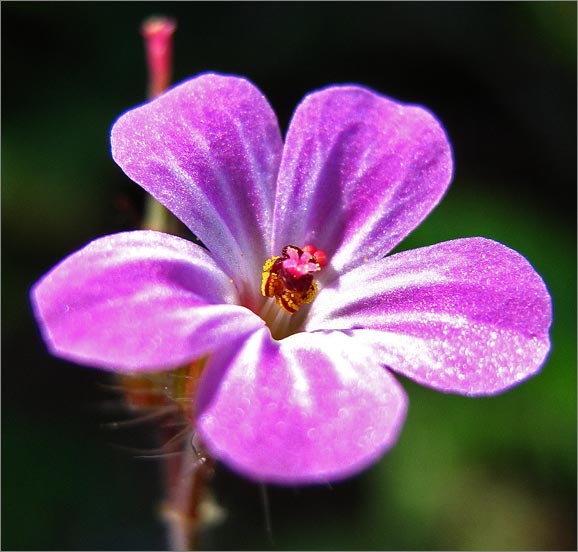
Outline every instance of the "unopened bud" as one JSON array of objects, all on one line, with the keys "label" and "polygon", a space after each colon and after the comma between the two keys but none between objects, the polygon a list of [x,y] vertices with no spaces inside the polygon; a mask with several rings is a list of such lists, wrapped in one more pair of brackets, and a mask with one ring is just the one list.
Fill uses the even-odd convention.
[{"label": "unopened bud", "polygon": [[172,54],[173,34],[176,28],[176,24],[175,20],[164,17],[151,17],[142,24],[141,31],[144,38],[149,77],[148,95],[151,99],[163,93],[170,85],[172,74]]}]

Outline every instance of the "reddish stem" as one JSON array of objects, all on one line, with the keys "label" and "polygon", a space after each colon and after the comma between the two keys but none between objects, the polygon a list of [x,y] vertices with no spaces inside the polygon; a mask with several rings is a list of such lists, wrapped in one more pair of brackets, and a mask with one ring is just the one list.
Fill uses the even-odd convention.
[{"label": "reddish stem", "polygon": [[141,31],[144,38],[149,77],[149,83],[148,94],[151,99],[163,93],[170,85],[172,73],[172,58],[173,34],[176,28],[176,22],[171,19],[163,17],[153,17],[146,20],[142,26]]}]

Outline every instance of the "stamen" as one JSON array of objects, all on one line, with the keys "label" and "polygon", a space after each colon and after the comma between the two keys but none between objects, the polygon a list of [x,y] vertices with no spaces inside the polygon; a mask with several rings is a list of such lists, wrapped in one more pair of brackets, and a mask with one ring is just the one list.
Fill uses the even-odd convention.
[{"label": "stamen", "polygon": [[290,245],[283,247],[282,256],[276,256],[267,260],[263,267],[261,290],[263,296],[275,298],[278,305],[285,313],[293,314],[299,310],[302,305],[311,303],[316,295],[318,287],[312,275],[320,271],[322,266],[327,265],[327,258],[325,252],[317,249],[312,245],[308,245],[303,249]]}]

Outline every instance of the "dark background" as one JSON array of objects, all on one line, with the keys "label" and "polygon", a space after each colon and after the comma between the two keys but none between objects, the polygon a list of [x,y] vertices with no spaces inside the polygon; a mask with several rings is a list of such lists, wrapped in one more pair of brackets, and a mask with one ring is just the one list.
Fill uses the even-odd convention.
[{"label": "dark background", "polygon": [[206,534],[205,548],[245,549],[576,549],[576,3],[423,3],[280,3],[66,3],[2,2],[2,549],[158,549],[164,546],[163,526],[156,519],[156,502],[160,491],[157,465],[121,448],[146,442],[148,426],[113,432],[101,424],[123,417],[119,397],[105,387],[110,382],[104,374],[49,357],[32,319],[27,294],[32,283],[64,256],[101,235],[135,227],[128,206],[141,206],[143,194],[110,159],[108,132],[117,115],[145,99],[146,78],[139,24],[151,14],[168,14],[179,20],[175,41],[175,82],[207,70],[247,76],[266,94],[285,130],[293,109],[306,92],[334,83],[359,83],[403,101],[427,105],[445,125],[454,149],[456,172],[450,192],[428,220],[401,245],[405,249],[459,237],[481,235],[501,241],[523,253],[543,276],[555,301],[551,357],[539,376],[497,398],[475,399],[444,395],[402,380],[411,400],[407,422],[397,447],[376,466],[355,479],[329,487],[269,489],[273,542],[267,537],[260,488],[218,466],[214,489],[217,499],[227,512],[226,522]]}]

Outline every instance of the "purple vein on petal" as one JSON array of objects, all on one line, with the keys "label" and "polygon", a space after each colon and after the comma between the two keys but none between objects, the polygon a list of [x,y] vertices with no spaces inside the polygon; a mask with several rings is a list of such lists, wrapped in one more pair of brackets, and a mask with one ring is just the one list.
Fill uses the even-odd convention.
[{"label": "purple vein on petal", "polygon": [[279,184],[276,197],[274,234],[277,249],[288,243],[312,243],[326,251],[333,266],[338,272],[349,270],[363,261],[385,255],[425,218],[444,194],[450,182],[453,166],[450,147],[446,136],[437,119],[422,107],[404,105],[357,86],[329,87],[308,95],[297,108],[289,127],[279,175]]},{"label": "purple vein on petal", "polygon": [[374,462],[396,441],[403,423],[407,406],[405,393],[395,379],[372,358],[372,349],[341,332],[298,333],[279,342],[272,340],[267,328],[252,334],[237,354],[211,359],[199,395],[198,430],[210,451],[243,474],[256,480],[281,484],[319,483],[351,476]]},{"label": "purple vein on petal", "polygon": [[185,82],[153,101],[126,113],[113,126],[111,137],[113,157],[129,177],[139,184],[183,221],[207,246],[221,267],[235,280],[243,295],[255,298],[257,294],[252,286],[268,253],[268,241],[272,225],[273,196],[282,147],[282,142],[275,114],[264,97],[252,84],[242,78],[205,74]]},{"label": "purple vein on petal", "polygon": [[95,240],[57,265],[34,286],[31,295],[34,311],[48,346],[57,355],[79,363],[123,372],[139,372],[173,368],[211,352],[235,336],[249,333],[263,326],[263,321],[247,309],[236,305],[238,294],[231,280],[202,248],[181,238],[151,231],[119,233]]},{"label": "purple vein on petal", "polygon": [[467,238],[400,253],[362,266],[322,289],[312,307],[305,330],[350,328],[354,330],[357,338],[375,348],[383,364],[424,384],[443,391],[470,394],[490,394],[502,391],[534,374],[542,365],[550,349],[549,330],[552,318],[551,301],[544,282],[527,261],[519,254],[497,242],[481,238]]}]

